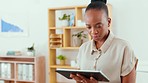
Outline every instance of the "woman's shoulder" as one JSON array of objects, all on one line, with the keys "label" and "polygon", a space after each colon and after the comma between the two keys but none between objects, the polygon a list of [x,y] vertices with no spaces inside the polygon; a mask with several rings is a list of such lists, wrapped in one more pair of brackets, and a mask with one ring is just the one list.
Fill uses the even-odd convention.
[{"label": "woman's shoulder", "polygon": [[83,43],[80,47],[80,48],[84,48],[82,49],[90,47],[91,45],[92,40],[90,40],[88,41]]},{"label": "woman's shoulder", "polygon": [[122,38],[116,36],[115,38],[114,36],[114,40],[113,40],[115,44],[121,44],[119,45],[129,46],[130,44],[128,41]]}]

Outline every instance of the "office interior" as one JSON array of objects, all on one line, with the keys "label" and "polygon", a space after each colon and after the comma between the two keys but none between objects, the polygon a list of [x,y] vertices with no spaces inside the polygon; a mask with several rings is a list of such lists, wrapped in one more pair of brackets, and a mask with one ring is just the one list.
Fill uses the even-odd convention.
[{"label": "office interior", "polygon": [[[0,25],[1,23],[0,30],[1,30],[0,35],[0,56],[8,55],[7,54],[8,52],[13,51],[20,51],[22,55],[20,56],[24,56],[27,55],[27,48],[33,45],[34,43],[35,52],[35,56],[44,56],[45,58],[45,66],[44,72],[45,70],[45,75],[43,76],[45,79],[45,83],[50,83],[50,74],[49,69],[50,67],[49,62],[50,64],[49,41],[49,14],[48,10],[51,8],[56,8],[82,6],[87,6],[90,2],[90,0],[0,0],[0,21],[1,19]],[[134,1],[136,0],[108,0],[107,3],[112,5],[112,25],[111,29],[115,35],[124,39],[128,41],[131,45],[137,58],[138,58],[138,64],[136,72],[137,72],[136,83],[145,83],[147,82],[148,72],[148,51],[147,53],[148,45],[148,37],[147,39],[148,32],[147,34],[148,27],[147,23],[148,15],[148,10],[147,12],[148,4],[147,6],[148,1],[146,0]],[[69,59],[65,62],[70,65],[70,60],[74,60],[77,55],[78,51],[78,49],[57,49],[56,55],[63,54]],[[9,32],[3,32],[2,29],[2,22],[8,23],[10,25],[16,27],[23,27],[23,31],[13,33]],[[74,82],[76,81],[67,79],[62,76],[58,74],[57,75],[57,81],[60,83],[76,83]],[[58,59],[56,63],[59,63]],[[23,81],[21,82],[17,82],[19,83],[23,83]],[[61,32],[59,31],[59,33],[63,33]],[[4,80],[2,79],[0,78],[0,80]],[[42,83],[44,82],[39,82]]]}]

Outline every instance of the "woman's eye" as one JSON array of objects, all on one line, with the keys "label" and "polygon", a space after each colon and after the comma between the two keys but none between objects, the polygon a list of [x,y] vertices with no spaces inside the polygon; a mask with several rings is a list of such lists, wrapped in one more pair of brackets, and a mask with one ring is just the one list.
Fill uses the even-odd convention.
[{"label": "woman's eye", "polygon": [[87,29],[91,29],[91,27],[90,26],[86,26]]},{"label": "woman's eye", "polygon": [[98,24],[100,25],[96,25],[96,28],[101,28],[102,26],[102,24]]}]

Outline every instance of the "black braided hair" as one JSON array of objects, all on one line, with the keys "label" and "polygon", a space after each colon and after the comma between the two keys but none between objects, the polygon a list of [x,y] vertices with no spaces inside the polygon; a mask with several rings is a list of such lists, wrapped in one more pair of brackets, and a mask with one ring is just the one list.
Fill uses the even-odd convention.
[{"label": "black braided hair", "polygon": [[106,5],[107,0],[91,0],[91,2],[100,1],[105,3]]},{"label": "black braided hair", "polygon": [[104,10],[107,16],[110,15],[108,13],[108,9],[106,4],[106,0],[91,0],[91,2],[86,8],[85,12],[86,12],[91,9],[102,10]]}]

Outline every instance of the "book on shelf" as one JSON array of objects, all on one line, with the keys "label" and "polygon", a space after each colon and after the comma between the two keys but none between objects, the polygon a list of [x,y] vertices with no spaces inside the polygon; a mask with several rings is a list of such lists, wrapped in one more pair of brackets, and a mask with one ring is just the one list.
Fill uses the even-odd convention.
[{"label": "book on shelf", "polygon": [[7,69],[6,73],[6,77],[9,79],[11,79],[11,64],[9,63],[5,64],[7,65],[7,67],[6,71]]},{"label": "book on shelf", "polygon": [[28,80],[31,81],[33,80],[33,65],[29,64],[28,67]]},{"label": "book on shelf", "polygon": [[0,83],[5,83],[4,80],[0,80]]},{"label": "book on shelf", "polygon": [[1,72],[2,74],[1,67],[1,62],[0,65],[0,79],[1,77]]},{"label": "book on shelf", "polygon": [[23,65],[22,64],[18,64],[18,79],[21,80],[23,79]]},{"label": "book on shelf", "polygon": [[31,64],[18,64],[18,79],[20,80],[24,80],[33,81],[33,65]]},{"label": "book on shelf", "polygon": [[87,70],[81,70],[67,69],[57,69],[56,72],[57,72],[65,77],[69,79],[73,79],[70,77],[70,74],[76,74],[74,75],[79,74],[89,79],[91,78],[89,77],[92,77],[96,79],[98,81],[100,81],[109,82],[109,78],[101,71]]},{"label": "book on shelf", "polygon": [[27,70],[28,72],[27,65],[26,64],[23,64],[23,69],[22,76],[22,80],[27,80],[27,73],[28,75]]},{"label": "book on shelf", "polygon": [[8,63],[1,62],[0,65],[0,77],[2,78],[6,78],[10,79],[11,77],[11,65],[12,64]]},{"label": "book on shelf", "polygon": [[1,70],[1,78],[5,78],[5,63],[1,63],[1,68],[0,66]]}]

